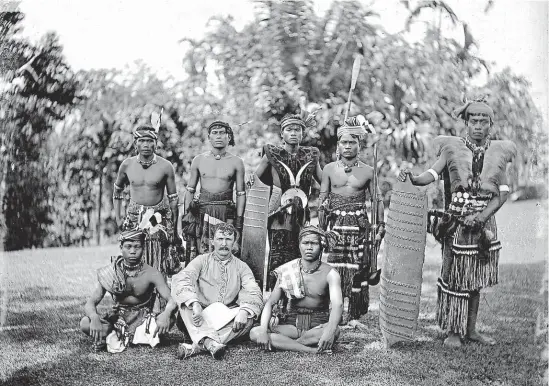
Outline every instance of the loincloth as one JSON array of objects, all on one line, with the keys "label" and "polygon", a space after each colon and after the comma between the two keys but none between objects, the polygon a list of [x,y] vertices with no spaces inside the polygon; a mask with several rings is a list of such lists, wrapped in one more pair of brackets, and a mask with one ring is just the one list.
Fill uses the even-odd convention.
[{"label": "loincloth", "polygon": [[152,206],[147,206],[138,204],[131,200],[127,209],[126,218],[124,222],[123,229],[134,229],[139,226],[145,213],[148,211],[161,214],[161,221],[156,227],[145,230],[145,242],[143,256],[145,263],[157,269],[165,275],[171,275],[177,273],[180,269],[180,252],[173,243],[173,232],[172,213],[170,207],[164,201]]},{"label": "loincloth", "polygon": [[218,193],[212,193],[205,190],[201,189],[198,202],[199,214],[200,222],[197,236],[200,241],[203,253],[211,250],[210,240],[213,240],[213,230],[217,224],[226,222],[235,218],[236,210],[235,204],[233,201],[233,190],[231,189]]},{"label": "loincloth", "polygon": [[157,232],[151,234],[147,233],[147,238],[153,240],[158,240],[167,244],[172,242],[173,232],[172,214],[169,205],[164,202],[164,200],[157,204],[150,206],[138,204],[130,199],[128,207],[126,211],[126,217],[123,226],[123,230],[128,230],[137,228],[140,224],[144,214],[148,211],[152,211],[154,213],[159,213],[161,216],[161,226]]},{"label": "loincloth", "polygon": [[135,334],[135,329],[144,322],[147,317],[151,314],[150,304],[150,300],[145,304],[134,306],[130,306],[115,304],[112,309],[108,311],[103,315],[102,319],[113,326],[115,330],[121,333],[131,335]]},{"label": "loincloth", "polygon": [[367,312],[369,301],[368,284],[364,275],[369,267],[369,259],[365,255],[368,250],[366,236],[370,226],[365,206],[366,194],[364,190],[353,196],[344,196],[330,192],[325,205],[327,212],[327,221],[331,229],[339,233],[340,238],[337,244],[328,251],[327,261],[340,275],[343,296],[351,299],[349,306],[349,313],[354,319]]},{"label": "loincloth", "polygon": [[294,309],[289,309],[286,313],[277,315],[278,323],[271,323],[270,328],[271,332],[278,333],[277,325],[291,325],[295,326],[298,332],[298,337],[300,337],[307,331],[317,328],[322,328],[329,322],[330,310],[313,310],[302,308],[296,308]]}]

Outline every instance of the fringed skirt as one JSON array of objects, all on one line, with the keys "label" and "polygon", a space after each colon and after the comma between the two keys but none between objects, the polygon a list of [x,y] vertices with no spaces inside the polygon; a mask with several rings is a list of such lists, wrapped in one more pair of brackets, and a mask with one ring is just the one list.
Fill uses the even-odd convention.
[{"label": "fringed skirt", "polygon": [[437,313],[436,317],[438,325],[444,330],[448,330],[462,335],[466,335],[470,298],[483,288],[498,284],[498,271],[499,253],[501,245],[497,238],[497,228],[495,219],[493,215],[486,223],[485,228],[489,233],[490,246],[488,252],[483,255],[479,254],[478,242],[480,237],[480,232],[474,232],[460,224],[453,235],[444,239],[444,243],[442,248],[443,260],[441,275],[437,282],[438,290]]},{"label": "fringed skirt", "polygon": [[349,307],[348,312],[351,319],[357,319],[368,311],[369,301],[369,290],[367,279],[369,268],[369,260],[365,254],[368,250],[365,246],[367,232],[370,226],[365,209],[365,192],[356,196],[348,197],[330,193],[328,200],[328,223],[332,230],[338,232],[341,236],[339,242],[328,253],[327,262],[340,273],[343,296],[349,298]]}]

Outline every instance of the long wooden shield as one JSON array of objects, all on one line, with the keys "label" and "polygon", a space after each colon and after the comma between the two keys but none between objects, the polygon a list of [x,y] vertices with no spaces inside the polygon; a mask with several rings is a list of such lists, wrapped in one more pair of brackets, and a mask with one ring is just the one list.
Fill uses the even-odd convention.
[{"label": "long wooden shield", "polygon": [[427,195],[414,186],[408,180],[404,183],[397,183],[392,192],[387,220],[387,232],[385,238],[385,257],[382,270],[380,294],[380,312],[379,321],[385,346],[389,347],[399,341],[406,341],[413,340],[418,321],[422,280],[422,274],[426,241],[427,211]]},{"label": "long wooden shield", "polygon": [[256,176],[254,176],[255,180],[253,185],[247,193],[246,206],[244,215],[241,259],[248,264],[252,271],[256,280],[262,286],[264,273],[266,252],[267,232],[267,226],[270,191],[270,186],[266,185]]}]

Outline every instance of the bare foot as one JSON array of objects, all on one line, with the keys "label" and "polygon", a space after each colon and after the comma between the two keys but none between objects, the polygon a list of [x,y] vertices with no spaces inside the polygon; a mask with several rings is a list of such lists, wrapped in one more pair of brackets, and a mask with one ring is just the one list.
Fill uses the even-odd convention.
[{"label": "bare foot", "polygon": [[495,340],[479,333],[475,330],[475,331],[468,333],[466,337],[470,340],[476,342],[486,345],[490,345],[491,346],[496,344]]},{"label": "bare foot", "polygon": [[367,329],[366,325],[365,325],[362,323],[355,319],[348,321],[348,325],[356,329]]},{"label": "bare foot", "polygon": [[449,333],[448,337],[444,340],[443,345],[445,347],[455,348],[459,348],[463,346],[462,345],[461,340],[458,334],[450,333]]}]

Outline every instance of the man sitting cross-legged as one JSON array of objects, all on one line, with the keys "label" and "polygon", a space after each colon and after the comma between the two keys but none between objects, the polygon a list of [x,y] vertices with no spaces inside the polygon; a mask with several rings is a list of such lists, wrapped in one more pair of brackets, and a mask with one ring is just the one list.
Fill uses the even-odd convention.
[{"label": "man sitting cross-legged", "polygon": [[[145,264],[142,258],[144,240],[145,236],[141,230],[131,230],[122,233],[120,237],[122,255],[117,257],[111,264],[101,268],[97,272],[97,281],[93,292],[85,305],[86,316],[81,319],[80,326],[82,331],[94,339],[93,347],[97,352],[106,348],[110,352],[121,352],[131,343],[136,344],[140,343],[149,344],[154,347],[159,343],[159,335],[167,333],[176,319],[171,317],[176,308],[176,304],[171,298],[169,288],[163,276],[157,269]],[[101,317],[97,312],[97,306],[103,298],[106,292],[110,292],[115,302],[112,311]],[[165,310],[155,317],[152,311],[155,289],[167,303]]]},{"label": "man sitting cross-legged", "polygon": [[[276,269],[277,282],[274,289],[266,303],[261,318],[261,325],[252,329],[250,333],[250,339],[266,350],[276,349],[312,353],[331,350],[333,344],[339,335],[338,324],[342,318],[343,306],[340,276],[336,270],[329,265],[321,261],[323,247],[327,244],[334,245],[338,238],[337,232],[324,232],[313,226],[305,226],[299,234],[299,247],[302,258],[290,261]],[[273,305],[277,304],[283,295],[289,299],[287,313],[273,316]]]},{"label": "man sitting cross-legged", "polygon": [[233,255],[231,251],[237,235],[236,229],[231,224],[221,223],[215,226],[213,234],[213,252],[200,255],[193,260],[180,272],[172,277],[172,295],[179,307],[181,316],[194,344],[181,343],[178,350],[178,357],[186,358],[205,349],[209,351],[216,360],[222,358],[226,348],[225,343],[249,333],[254,319],[260,316],[263,305],[262,293],[248,265]]}]

